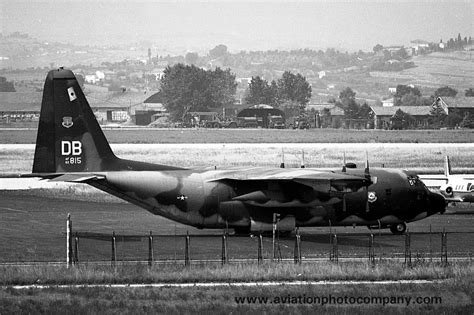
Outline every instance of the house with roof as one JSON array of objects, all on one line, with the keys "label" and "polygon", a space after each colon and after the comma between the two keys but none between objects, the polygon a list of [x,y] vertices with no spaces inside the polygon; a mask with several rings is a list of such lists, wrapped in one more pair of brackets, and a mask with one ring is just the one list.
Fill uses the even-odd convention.
[{"label": "house with roof", "polygon": [[441,106],[448,116],[451,112],[456,112],[463,117],[467,113],[472,116],[474,116],[474,97],[468,97],[462,96],[464,97],[438,97],[435,101],[432,106]]},{"label": "house with roof", "polygon": [[126,91],[128,90],[123,90],[119,91],[109,91],[105,92],[97,91],[90,92],[86,96],[91,107],[99,123],[104,124],[112,122],[124,122],[131,119],[131,115],[130,115],[132,108],[143,103],[150,95],[149,93]]},{"label": "house with roof", "polygon": [[430,106],[370,106],[371,112],[370,116],[373,117],[374,123],[374,129],[390,129],[392,126],[392,118],[398,110],[400,110],[408,114],[414,118],[414,121],[410,124],[410,128],[414,129],[427,128],[429,124],[429,120],[430,114],[432,107]]},{"label": "house with roof", "polygon": [[335,103],[310,103],[306,105],[306,110],[315,113],[315,128],[338,128],[341,126],[344,119],[345,118],[343,109],[335,105]]}]

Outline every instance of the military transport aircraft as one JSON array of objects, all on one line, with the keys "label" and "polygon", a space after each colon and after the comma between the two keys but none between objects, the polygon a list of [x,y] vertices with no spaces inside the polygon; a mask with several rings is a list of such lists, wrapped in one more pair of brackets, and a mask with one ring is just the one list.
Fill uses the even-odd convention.
[{"label": "military transport aircraft", "polygon": [[436,175],[420,175],[420,179],[426,183],[440,183],[437,185],[429,185],[434,188],[439,189],[439,191],[445,198],[447,202],[474,202],[474,174],[452,174],[449,156],[445,156],[444,174]]},{"label": "military transport aircraft", "polygon": [[406,223],[418,220],[445,210],[445,200],[441,195],[430,192],[417,176],[397,169],[369,169],[368,164],[365,169],[340,169],[336,171],[324,171],[308,168],[301,169],[269,168],[258,167],[220,170],[198,170],[120,159],[114,155],[72,71],[60,68],[49,72],[45,82],[32,174],[23,174],[24,177],[39,177],[53,181],[85,183],[144,208],[152,213],[185,224],[201,228],[232,228],[238,233],[271,231],[274,214],[279,214],[278,231],[290,231],[298,227],[327,226],[365,226],[391,229],[392,233],[403,233],[406,229]]}]

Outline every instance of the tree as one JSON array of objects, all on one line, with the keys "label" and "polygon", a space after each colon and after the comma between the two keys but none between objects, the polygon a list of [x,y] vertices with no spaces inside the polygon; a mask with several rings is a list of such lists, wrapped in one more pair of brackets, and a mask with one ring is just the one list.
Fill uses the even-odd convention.
[{"label": "tree", "polygon": [[341,91],[339,95],[339,98],[342,102],[345,99],[350,99],[355,100],[355,96],[356,94],[350,87],[346,87],[345,89]]},{"label": "tree", "polygon": [[221,44],[219,45],[218,45],[209,51],[209,56],[213,59],[214,59],[225,56],[227,53],[227,46]]},{"label": "tree", "polygon": [[254,105],[259,104],[276,105],[276,98],[277,94],[276,85],[274,80],[270,86],[267,81],[259,77],[261,76],[252,77],[250,84],[249,85],[247,94],[244,98],[244,102],[247,104],[251,104]]},{"label": "tree", "polygon": [[[405,101],[411,105],[415,105],[420,102],[421,102],[420,97],[421,99],[421,93],[419,89],[413,86],[407,85],[397,85],[396,89],[396,93],[394,95],[394,102],[396,106],[406,105],[403,102],[403,97],[406,95],[410,95],[410,94],[415,97],[405,97]],[[417,99],[419,100],[414,100]]]},{"label": "tree", "polygon": [[224,106],[233,103],[233,97],[235,93],[237,85],[235,81],[235,75],[230,72],[230,68],[224,71],[217,67],[215,71],[208,71],[198,68],[194,65],[190,66],[179,63],[175,65],[167,67],[161,80],[161,90],[159,93],[159,97],[170,114],[172,119],[180,119],[186,111],[201,111],[218,110]]},{"label": "tree", "polygon": [[444,126],[447,115],[440,103],[436,102],[433,105],[432,109],[430,111],[430,125],[435,128],[439,128],[443,126]]},{"label": "tree", "polygon": [[463,119],[463,117],[462,113],[459,109],[455,108],[449,110],[449,115],[446,116],[444,120],[445,125],[449,127],[456,127],[460,125]]},{"label": "tree", "polygon": [[390,120],[391,124],[391,129],[398,129],[396,130],[402,129],[406,129],[413,123],[414,119],[412,116],[407,113],[404,112],[400,109],[399,108],[391,118]]},{"label": "tree", "polygon": [[196,64],[199,58],[199,57],[198,53],[194,52],[188,52],[185,56],[185,60],[187,64],[192,65],[192,64]]},{"label": "tree", "polygon": [[218,67],[213,71],[208,72],[210,76],[209,88],[211,93],[211,100],[209,104],[213,107],[216,108],[224,106],[231,106],[234,102],[234,96],[236,92],[237,84],[235,81],[235,74],[231,73],[230,69],[223,70]]},{"label": "tree", "polygon": [[366,103],[365,103],[360,106],[357,114],[358,118],[363,119],[368,119],[370,115],[371,111],[371,110],[368,104]]},{"label": "tree", "polygon": [[14,87],[14,86],[13,82],[9,82],[5,77],[1,77],[0,75],[0,92],[16,92],[16,90]]},{"label": "tree", "polygon": [[346,118],[352,119],[356,119],[358,118],[359,110],[360,109],[358,104],[356,103],[355,98],[356,93],[349,87],[346,87],[345,89],[340,92],[339,97],[340,101],[335,103],[337,104],[335,105],[341,107],[344,111]]},{"label": "tree", "polygon": [[421,106],[422,104],[422,98],[411,93],[410,93],[402,96],[402,97],[400,100],[400,105],[403,106]]},{"label": "tree", "polygon": [[311,98],[312,90],[311,86],[301,74],[294,74],[288,71],[285,71],[282,76],[282,78],[278,80],[276,84],[278,88],[278,97],[280,101],[286,101],[284,100],[294,101],[303,106],[307,104]]},{"label": "tree", "polygon": [[465,96],[468,97],[474,97],[474,88],[469,88],[469,89],[465,91]]},{"label": "tree", "polygon": [[440,97],[454,97],[457,95],[458,91],[454,89],[447,86],[439,88],[434,92],[434,94],[435,98]]},{"label": "tree", "polygon": [[474,128],[474,116],[472,116],[468,113],[466,113],[463,119],[460,124],[460,127],[465,128]]},{"label": "tree", "polygon": [[374,46],[373,49],[374,53],[376,53],[382,50],[383,50],[384,47],[380,44],[378,44]]},{"label": "tree", "polygon": [[413,94],[416,96],[421,96],[421,94],[420,90],[416,87],[409,85],[397,85],[396,90],[394,97],[399,98],[406,94]]}]

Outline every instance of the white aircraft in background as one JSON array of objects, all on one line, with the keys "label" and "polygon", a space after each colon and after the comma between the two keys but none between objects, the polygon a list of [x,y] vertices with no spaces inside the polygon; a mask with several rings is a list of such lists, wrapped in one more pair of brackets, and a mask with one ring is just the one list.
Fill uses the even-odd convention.
[{"label": "white aircraft in background", "polygon": [[452,174],[449,157],[446,155],[444,167],[444,174],[434,175],[419,175],[419,177],[430,189],[439,187],[439,191],[445,198],[447,202],[474,202],[474,174]]}]

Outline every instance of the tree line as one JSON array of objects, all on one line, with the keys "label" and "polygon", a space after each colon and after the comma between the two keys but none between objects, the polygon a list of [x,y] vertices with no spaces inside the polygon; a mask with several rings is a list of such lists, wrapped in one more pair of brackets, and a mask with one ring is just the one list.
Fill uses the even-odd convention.
[{"label": "tree line", "polygon": [[[223,70],[217,67],[213,70],[206,70],[195,66],[178,63],[165,69],[161,81],[161,89],[152,101],[162,102],[173,120],[181,119],[189,111],[212,111],[221,112],[222,108],[234,105],[237,84],[233,73],[229,69]],[[249,105],[264,104],[278,106],[288,103],[296,104],[303,106],[307,104],[311,97],[311,87],[303,76],[286,71],[278,81],[268,82],[259,77],[253,77],[249,85],[244,102]]]},{"label": "tree line", "polygon": [[252,78],[250,82],[244,98],[244,103],[249,105],[256,104],[267,104],[275,107],[279,107],[287,105],[292,106],[299,106],[303,109],[310,100],[311,99],[312,91],[310,84],[307,82],[305,77],[300,74],[294,74],[289,71],[285,71],[280,79],[271,81],[270,83],[258,76]]}]

